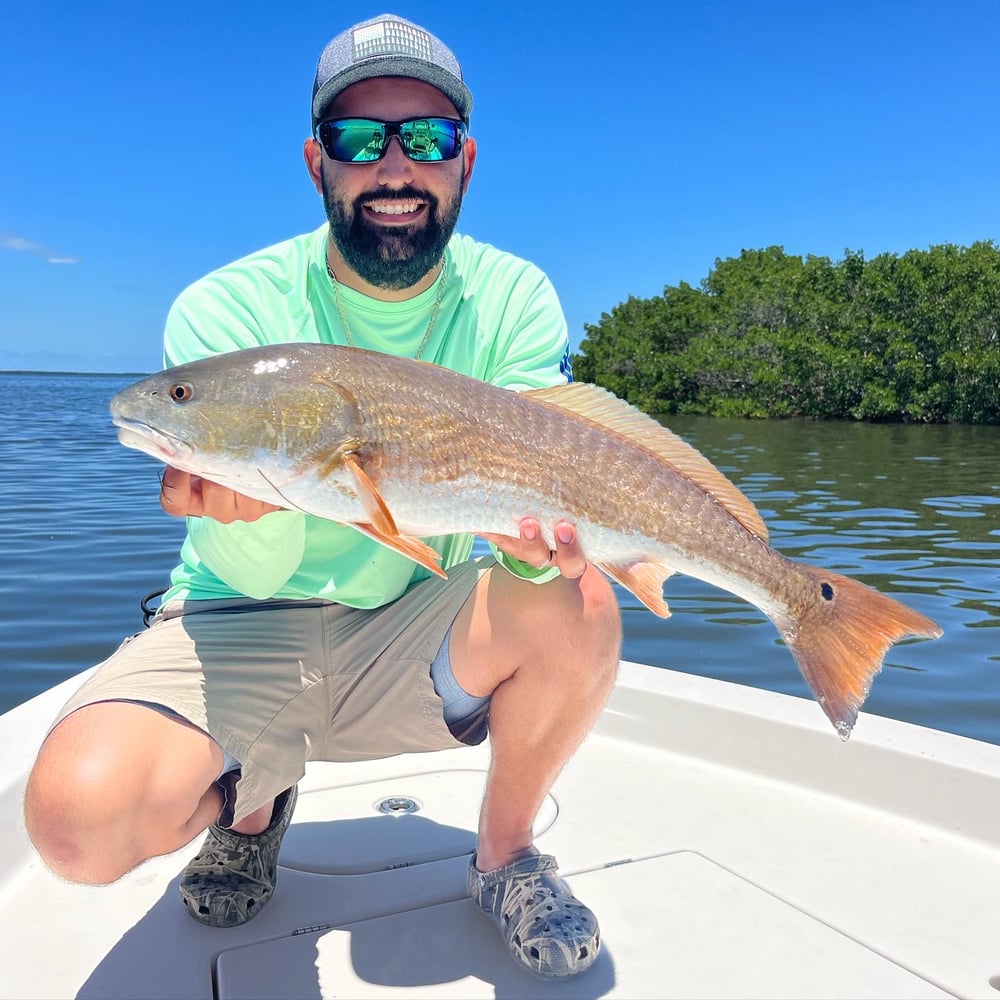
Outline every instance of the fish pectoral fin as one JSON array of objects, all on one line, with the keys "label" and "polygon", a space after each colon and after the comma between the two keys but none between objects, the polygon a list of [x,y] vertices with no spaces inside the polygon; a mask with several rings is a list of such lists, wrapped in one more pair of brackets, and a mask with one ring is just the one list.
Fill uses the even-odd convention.
[{"label": "fish pectoral fin", "polygon": [[416,562],[432,573],[443,578],[448,576],[439,564],[442,555],[418,538],[401,535],[389,509],[374,483],[362,467],[356,454],[347,453],[342,456],[343,467],[352,474],[356,493],[370,522],[352,522],[351,526],[368,537]]},{"label": "fish pectoral fin", "polygon": [[675,571],[660,564],[649,562],[633,562],[625,564],[597,563],[598,567],[610,577],[634,595],[653,613],[663,618],[670,617],[670,610],[662,595],[663,584]]},{"label": "fish pectoral fin", "polygon": [[346,452],[342,457],[342,464],[352,475],[356,493],[370,522],[351,522],[351,526],[368,537],[414,561],[432,573],[443,578],[448,576],[439,564],[442,555],[418,538],[401,535],[389,509],[374,483],[363,468],[356,454]]},{"label": "fish pectoral fin", "polygon": [[398,535],[399,533],[393,517],[387,505],[375,485],[362,467],[356,454],[346,453],[339,460],[345,469],[350,472],[353,478],[356,493],[371,524],[380,533],[386,535]]},{"label": "fish pectoral fin", "polygon": [[384,533],[371,523],[351,522],[350,526],[368,537],[414,561],[435,575],[447,579],[447,574],[439,565],[441,557],[439,553],[420,539],[414,537],[401,535],[396,532]]}]

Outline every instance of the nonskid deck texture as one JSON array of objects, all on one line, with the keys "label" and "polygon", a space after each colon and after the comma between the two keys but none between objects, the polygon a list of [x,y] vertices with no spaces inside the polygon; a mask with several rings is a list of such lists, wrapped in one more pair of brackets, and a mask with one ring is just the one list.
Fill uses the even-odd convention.
[{"label": "nonskid deck texture", "polygon": [[521,970],[506,953],[499,936],[464,893],[488,751],[485,747],[348,765],[310,764],[295,817],[282,849],[278,891],[262,914],[241,929],[211,930],[190,919],[179,902],[176,880],[192,849],[149,863],[110,888],[65,886],[45,871],[25,840],[19,813],[24,776],[49,720],[78,679],[0,718],[9,771],[0,792],[0,844],[7,865],[0,875],[0,997],[265,998],[376,997],[996,997],[1000,970],[1000,748],[863,714],[851,742],[844,745],[812,702],[626,663],[620,682],[594,733],[559,779],[535,827],[539,849],[555,854],[572,887],[600,918],[605,946],[596,966],[575,980],[548,984]]}]

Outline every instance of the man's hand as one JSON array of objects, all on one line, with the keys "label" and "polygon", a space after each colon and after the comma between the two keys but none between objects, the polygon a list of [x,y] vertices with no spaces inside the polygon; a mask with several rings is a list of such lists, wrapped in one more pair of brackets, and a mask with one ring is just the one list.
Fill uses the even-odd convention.
[{"label": "man's hand", "polygon": [[539,568],[550,565],[557,567],[564,578],[577,579],[583,575],[587,567],[587,560],[578,542],[575,525],[570,522],[562,520],[556,522],[553,529],[557,547],[551,551],[541,535],[540,524],[535,518],[525,518],[520,523],[520,537],[495,534],[481,534],[483,538],[495,544],[502,552],[520,561]]},{"label": "man's hand", "polygon": [[173,516],[207,516],[227,525],[236,521],[253,522],[267,513],[282,509],[278,506],[251,498],[198,476],[167,466],[164,472],[161,484],[160,503],[165,512]]}]

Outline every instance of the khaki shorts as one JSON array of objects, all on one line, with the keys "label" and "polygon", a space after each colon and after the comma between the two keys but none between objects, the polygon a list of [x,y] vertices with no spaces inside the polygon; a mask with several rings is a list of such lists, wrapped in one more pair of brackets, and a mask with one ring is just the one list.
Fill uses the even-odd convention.
[{"label": "khaki shorts", "polygon": [[107,700],[142,701],[164,706],[209,734],[241,764],[234,823],[303,777],[306,760],[353,761],[481,743],[487,733],[488,703],[453,733],[443,719],[443,706],[430,678],[430,666],[455,618],[482,575],[495,565],[492,556],[451,567],[447,581],[436,577],[418,583],[392,604],[368,611],[324,601],[256,601],[245,599],[170,602],[161,609],[150,628],[125,641],[92,675],[61,710],[54,725],[83,706]]}]

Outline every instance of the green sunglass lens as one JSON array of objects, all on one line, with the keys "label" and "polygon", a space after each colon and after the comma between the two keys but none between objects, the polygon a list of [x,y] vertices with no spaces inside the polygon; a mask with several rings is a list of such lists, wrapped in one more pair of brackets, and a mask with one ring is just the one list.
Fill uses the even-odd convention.
[{"label": "green sunglass lens", "polygon": [[346,162],[363,162],[379,160],[385,143],[385,128],[380,123],[372,121],[357,121],[353,122],[341,122],[331,128],[331,135],[337,159]]},{"label": "green sunglass lens", "polygon": [[434,161],[450,158],[454,155],[455,129],[451,122],[432,120],[419,120],[403,124],[400,130],[400,138],[408,154],[412,159],[420,161]]}]

